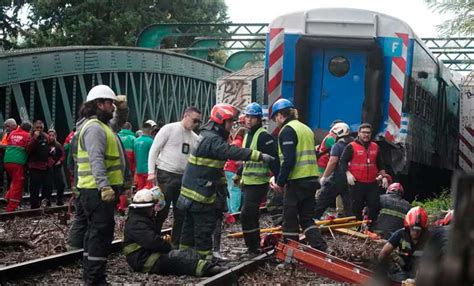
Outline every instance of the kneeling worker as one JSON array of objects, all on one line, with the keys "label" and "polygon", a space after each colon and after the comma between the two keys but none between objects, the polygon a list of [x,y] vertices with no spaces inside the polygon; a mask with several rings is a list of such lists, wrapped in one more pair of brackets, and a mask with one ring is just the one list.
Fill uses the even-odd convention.
[{"label": "kneeling worker", "polygon": [[205,260],[200,259],[200,255],[191,249],[181,250],[171,250],[171,245],[161,237],[160,231],[155,229],[154,217],[156,213],[163,209],[166,203],[163,193],[156,187],[150,190],[145,188],[139,191],[134,195],[132,204],[129,207],[129,213],[124,230],[124,247],[123,251],[126,256],[127,261],[134,271],[151,273],[162,275],[183,275],[206,276],[212,276],[225,270],[224,268]]}]

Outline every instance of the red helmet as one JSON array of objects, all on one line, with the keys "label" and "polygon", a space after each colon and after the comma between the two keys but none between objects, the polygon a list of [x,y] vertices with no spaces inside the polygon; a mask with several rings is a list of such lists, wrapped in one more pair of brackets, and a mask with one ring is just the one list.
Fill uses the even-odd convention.
[{"label": "red helmet", "polygon": [[225,103],[219,103],[221,104],[216,104],[212,109],[211,111],[210,120],[218,124],[223,124],[225,120],[236,118],[238,114],[238,111],[233,105]]},{"label": "red helmet", "polygon": [[453,218],[453,210],[449,210],[445,216],[443,220],[443,225],[449,225],[451,222]]},{"label": "red helmet", "polygon": [[407,227],[412,227],[416,229],[423,229],[427,228],[428,224],[428,216],[425,210],[421,207],[417,206],[410,209],[408,213],[406,214],[404,222],[404,226]]},{"label": "red helmet", "polygon": [[403,186],[399,183],[391,183],[387,189],[386,193],[398,193],[399,195],[403,195],[404,191],[404,190]]}]

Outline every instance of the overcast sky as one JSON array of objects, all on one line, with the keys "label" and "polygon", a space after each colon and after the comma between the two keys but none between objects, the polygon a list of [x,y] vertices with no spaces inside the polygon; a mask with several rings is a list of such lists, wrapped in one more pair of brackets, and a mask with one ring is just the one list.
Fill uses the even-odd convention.
[{"label": "overcast sky", "polygon": [[281,15],[293,12],[325,7],[341,7],[365,9],[384,13],[400,19],[408,23],[419,37],[434,37],[438,36],[435,26],[443,21],[446,17],[430,10],[423,2],[423,0],[326,0],[231,0],[225,0],[228,7],[228,13],[231,21],[237,23],[269,23],[275,18]]}]

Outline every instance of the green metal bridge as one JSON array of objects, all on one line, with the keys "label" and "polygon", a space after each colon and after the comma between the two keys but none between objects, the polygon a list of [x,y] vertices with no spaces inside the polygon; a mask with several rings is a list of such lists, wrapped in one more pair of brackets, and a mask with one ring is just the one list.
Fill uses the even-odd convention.
[{"label": "green metal bridge", "polygon": [[193,105],[199,107],[207,116],[215,101],[216,79],[231,72],[223,67],[203,60],[180,54],[157,50],[129,47],[92,47],[80,46],[43,49],[24,50],[0,53],[0,127],[5,119],[11,117],[18,119],[40,119],[45,121],[47,127],[54,127],[63,138],[74,127],[78,108],[85,99],[89,89],[98,84],[108,84],[119,94],[126,94],[130,108],[130,120],[135,128],[140,127],[144,120],[151,119],[169,122],[179,119],[185,107]]}]

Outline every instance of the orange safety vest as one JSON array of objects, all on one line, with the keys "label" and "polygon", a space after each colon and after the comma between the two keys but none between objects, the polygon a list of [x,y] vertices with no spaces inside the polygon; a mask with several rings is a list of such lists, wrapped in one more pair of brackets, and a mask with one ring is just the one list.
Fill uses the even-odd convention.
[{"label": "orange safety vest", "polygon": [[362,145],[354,140],[353,142],[349,143],[353,149],[353,153],[351,161],[349,163],[348,170],[351,172],[358,182],[367,183],[371,183],[375,182],[379,170],[378,169],[376,163],[376,159],[379,151],[379,147],[375,142],[370,142],[369,146],[367,149]]}]

